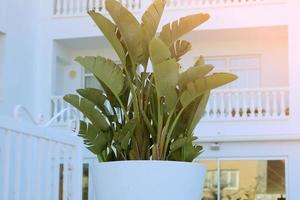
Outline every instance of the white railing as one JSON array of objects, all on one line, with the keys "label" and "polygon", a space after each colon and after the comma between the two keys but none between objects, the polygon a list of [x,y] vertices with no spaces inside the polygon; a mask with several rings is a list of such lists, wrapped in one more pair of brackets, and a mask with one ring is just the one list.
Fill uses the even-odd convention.
[{"label": "white railing", "polygon": [[[211,93],[203,119],[203,121],[237,120],[256,120],[267,119],[267,120],[288,118],[289,114],[289,93],[288,88],[259,88],[255,89],[236,89],[216,90]],[[53,125],[68,125],[69,121],[74,121],[79,114],[74,108],[64,101],[62,96],[55,96],[51,98],[52,112],[51,117],[57,116],[53,122]],[[62,114],[58,115],[63,109],[68,109],[69,111]]]},{"label": "white railing", "polygon": [[56,200],[60,199],[67,200],[77,200],[81,199],[82,193],[82,164],[81,145],[79,140],[69,132],[65,132],[61,130],[52,128],[43,128],[32,124],[22,123],[8,118],[0,117],[0,200],[18,199],[27,200]]},{"label": "white railing", "polygon": [[[88,11],[93,10],[97,12],[105,13],[107,12],[105,8],[105,0],[54,0],[54,6],[53,15],[56,16],[75,16],[86,15]],[[146,0],[119,0],[122,4],[123,5],[133,12],[140,11],[142,6],[142,2]]]},{"label": "white railing", "polygon": [[167,9],[173,9],[177,10],[178,9],[190,9],[205,8],[214,7],[241,6],[254,5],[265,4],[282,3],[286,1],[282,0],[168,0],[167,5],[166,4]]},{"label": "white railing", "polygon": [[70,122],[76,121],[81,118],[82,118],[82,115],[72,106],[64,101],[63,96],[53,96],[51,99],[51,124],[54,126],[69,126],[70,124]]},{"label": "white railing", "polygon": [[289,115],[289,93],[288,88],[259,88],[257,89],[235,89],[214,91],[211,95],[205,111],[204,120],[208,121],[223,120],[250,120],[273,119],[278,119],[287,118]]},{"label": "white railing", "polygon": [[[195,9],[215,7],[240,6],[255,5],[266,4],[283,3],[287,0],[168,0],[166,7],[166,9],[172,10],[191,9]],[[53,11],[53,15],[58,17],[65,16],[81,16],[86,15],[88,11],[93,10],[106,14],[107,12],[105,8],[105,0],[53,0],[53,4],[54,6]],[[133,12],[140,12],[145,10],[147,6],[151,3],[152,0],[119,0],[123,5]]]}]

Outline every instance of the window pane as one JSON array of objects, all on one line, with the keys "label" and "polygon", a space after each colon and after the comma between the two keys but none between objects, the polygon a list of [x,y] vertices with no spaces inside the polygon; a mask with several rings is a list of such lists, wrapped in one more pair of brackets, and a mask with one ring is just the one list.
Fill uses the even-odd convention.
[{"label": "window pane", "polygon": [[88,200],[88,188],[89,190],[88,186],[89,188],[88,182],[89,184],[89,164],[83,164],[83,183],[82,188],[83,186],[82,191],[82,200]]},{"label": "window pane", "polygon": [[[227,59],[225,58],[206,58],[205,61],[207,64],[211,64],[212,65],[216,68],[224,68],[227,67]],[[219,69],[215,69],[217,70]]]},{"label": "window pane", "polygon": [[198,161],[201,163],[207,166],[208,173],[207,174],[205,182],[204,191],[202,200],[214,200],[218,199],[218,194],[217,190],[218,186],[217,169],[217,161],[215,160],[206,160],[204,161]]},{"label": "window pane", "polygon": [[230,59],[229,66],[232,67],[246,68],[249,67],[257,67],[257,69],[260,65],[260,60],[259,56],[251,56],[247,57],[233,57]]},{"label": "window pane", "polygon": [[241,160],[237,161],[233,160],[220,161],[221,178],[220,176],[221,186],[221,200],[236,200],[240,199],[259,200],[277,200],[282,197],[284,200],[285,194],[285,160],[274,160],[270,161],[266,160]]}]

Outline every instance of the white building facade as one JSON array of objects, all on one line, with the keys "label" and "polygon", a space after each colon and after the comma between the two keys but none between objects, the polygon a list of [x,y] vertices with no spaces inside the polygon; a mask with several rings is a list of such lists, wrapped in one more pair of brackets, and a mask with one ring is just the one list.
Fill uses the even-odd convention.
[{"label": "white building facade", "polygon": [[[300,123],[300,75],[300,0],[169,0],[162,20],[161,25],[183,16],[200,12],[209,13],[211,17],[209,21],[184,37],[193,44],[193,50],[180,62],[186,67],[190,66],[198,56],[203,55],[208,63],[215,65],[215,71],[227,71],[239,75],[239,81],[213,92],[207,106],[205,115],[194,133],[200,138],[198,142],[204,145],[206,151],[196,160],[208,164],[208,176],[205,188],[205,200],[217,199],[222,200],[232,199],[271,200],[283,199],[296,200],[300,199],[298,181],[300,177]],[[21,105],[31,112],[35,122],[41,119],[45,122],[53,119],[49,128],[58,132],[66,132],[69,121],[75,117],[71,107],[62,100],[64,94],[74,92],[77,88],[97,87],[96,81],[74,61],[75,56],[100,55],[118,61],[117,56],[100,31],[86,14],[89,9],[107,14],[102,0],[0,0],[0,116],[10,117],[16,105]],[[88,175],[89,163],[94,162],[95,158],[87,152],[83,150],[83,199],[93,199],[92,177]],[[139,19],[152,0],[121,0]],[[56,191],[62,195],[51,199],[75,199],[71,189],[69,193]],[[6,194],[8,199],[19,199],[11,194]],[[3,130],[8,130],[8,125],[2,126]],[[5,156],[4,151],[0,149],[0,155]],[[56,169],[62,174],[65,169]],[[13,188],[6,193],[14,192]],[[66,178],[61,178],[65,184]],[[6,169],[3,164],[1,170]]]}]

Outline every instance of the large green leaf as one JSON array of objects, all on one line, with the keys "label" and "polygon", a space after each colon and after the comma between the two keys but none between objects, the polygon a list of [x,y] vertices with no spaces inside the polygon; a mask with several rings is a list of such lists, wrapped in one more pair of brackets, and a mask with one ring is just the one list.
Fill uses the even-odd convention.
[{"label": "large green leaf", "polygon": [[178,62],[181,58],[181,57],[191,50],[192,46],[191,45],[188,41],[184,40],[178,40],[172,44],[170,48],[171,54],[172,54],[172,58],[175,58]]},{"label": "large green leaf", "polygon": [[93,103],[99,108],[101,108],[103,107],[105,102],[107,98],[101,90],[94,88],[87,88],[85,89],[79,89],[77,90],[78,94],[79,94],[83,97],[87,99]]},{"label": "large green leaf", "polygon": [[121,34],[122,40],[124,40],[126,46],[130,56],[135,64],[147,64],[143,63],[146,59],[145,58],[147,57],[147,53],[145,54],[147,51],[144,38],[144,34],[142,29],[139,23],[132,13],[131,13],[119,2],[115,0],[106,0],[105,2],[106,8],[109,13],[116,24]]},{"label": "large green leaf", "polygon": [[104,94],[104,92],[98,89],[94,88],[87,88],[85,89],[79,89],[77,90],[78,94],[79,94],[83,97],[95,104],[102,112],[102,113],[106,115],[106,117],[110,117],[111,115],[110,111],[108,109],[105,104],[106,100],[107,102],[107,98]]},{"label": "large green leaf", "polygon": [[161,19],[162,13],[163,13],[166,2],[165,0],[153,0],[155,1],[151,4],[143,15],[142,18],[142,23],[141,25],[145,35],[145,37],[148,42],[149,43],[155,35],[157,31],[158,26]]},{"label": "large green leaf", "polygon": [[64,95],[64,100],[72,105],[87,117],[95,127],[104,131],[109,129],[109,125],[106,120],[106,119],[101,112],[96,109],[95,104],[88,100],[84,98],[80,98],[78,95],[74,95],[70,94],[65,96]]},{"label": "large green leaf", "polygon": [[106,38],[110,43],[116,52],[120,59],[120,61],[124,64],[122,65],[126,65],[126,51],[123,46],[120,39],[119,35],[119,31],[117,29],[116,25],[113,23],[108,19],[101,14],[94,11],[89,11],[88,13],[100,29]]},{"label": "large green leaf", "polygon": [[181,119],[183,124],[184,122],[186,129],[187,130],[185,130],[188,135],[192,134],[192,132],[202,117],[205,111],[206,106],[208,101],[210,92],[208,91],[201,96],[197,98],[188,106],[187,107],[182,114]]},{"label": "large green leaf", "polygon": [[203,148],[202,147],[197,145],[193,145],[193,141],[197,139],[197,137],[192,136],[189,136],[185,137],[181,137],[171,144],[170,149],[170,159],[173,160],[180,161],[191,162],[200,154],[201,154]]},{"label": "large green leaf", "polygon": [[104,57],[97,56],[99,57],[86,56],[88,57],[77,57],[75,60],[79,63],[85,68],[92,72],[110,91],[116,96],[118,96],[123,90],[125,82],[125,78],[121,68],[112,61],[113,60],[102,58]]},{"label": "large green leaf", "polygon": [[179,87],[181,90],[185,89],[186,84],[191,81],[193,81],[197,79],[201,78],[208,74],[209,72],[213,70],[214,67],[211,65],[203,65],[202,64],[195,66],[191,67],[185,71],[181,73],[180,72],[179,81]]},{"label": "large green leaf", "polygon": [[166,106],[169,110],[173,109],[176,104],[178,97],[176,89],[178,83],[179,75],[179,66],[175,59],[171,59],[171,54],[168,47],[159,39],[155,37],[150,43],[149,48],[150,56],[152,63],[154,76],[158,98],[165,98]]},{"label": "large green leaf", "polygon": [[215,74],[194,80],[187,83],[186,88],[182,93],[180,97],[180,101],[183,106],[184,107],[188,106],[191,103],[198,97],[202,95],[206,92],[231,82],[237,79],[237,76],[234,75],[229,73],[215,73]]},{"label": "large green leaf", "polygon": [[107,137],[104,132],[99,131],[98,129],[91,124],[81,121],[80,124],[79,136],[83,138],[84,140],[85,145],[87,145],[87,148],[93,153],[98,155],[101,154],[102,151],[105,150],[109,142],[108,138]]},{"label": "large green leaf", "polygon": [[209,19],[209,15],[200,13],[201,14],[188,15],[190,16],[183,17],[178,20],[174,21],[171,23],[164,25],[160,34],[159,38],[164,41],[167,45],[168,46],[172,45],[175,41],[187,33],[188,33],[198,26],[203,23]]}]

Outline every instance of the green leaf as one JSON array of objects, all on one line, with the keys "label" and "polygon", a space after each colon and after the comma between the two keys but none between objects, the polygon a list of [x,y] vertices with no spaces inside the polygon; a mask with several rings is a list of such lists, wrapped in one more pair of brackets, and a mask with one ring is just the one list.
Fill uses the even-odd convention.
[{"label": "green leaf", "polygon": [[158,26],[161,19],[162,14],[164,10],[166,2],[165,0],[154,0],[152,4],[151,4],[143,15],[142,17],[142,21],[141,25],[145,35],[145,37],[148,42],[149,43],[155,35],[157,31]]},{"label": "green leaf", "polygon": [[121,131],[123,136],[121,139],[121,148],[125,150],[127,150],[128,149],[130,140],[132,137],[133,136],[136,125],[135,120],[132,119],[132,120],[127,123]]},{"label": "green leaf", "polygon": [[159,38],[163,41],[164,41],[167,46],[171,46],[175,41],[187,33],[188,33],[198,26],[203,23],[209,19],[209,15],[200,13],[201,14],[188,15],[190,16],[183,17],[178,20],[174,21],[171,23],[164,25],[160,34]]},{"label": "green leaf", "polygon": [[95,104],[84,98],[80,98],[78,95],[74,95],[70,94],[65,96],[64,95],[64,100],[69,103],[85,115],[97,129],[100,129],[104,131],[109,129],[109,125],[106,120],[106,119],[100,111],[96,109]]},{"label": "green leaf", "polygon": [[177,103],[178,97],[176,89],[178,83],[179,75],[179,65],[175,59],[170,59],[170,52],[167,46],[159,39],[155,37],[150,43],[149,49],[151,61],[152,61],[154,77],[155,81],[157,94],[159,99],[165,98],[166,107],[167,107],[169,111],[173,109]]},{"label": "green leaf", "polygon": [[184,122],[186,126],[186,133],[189,135],[191,135],[193,131],[202,117],[205,111],[206,106],[208,101],[210,92],[208,91],[201,96],[199,97],[185,109],[181,117],[184,118]]},{"label": "green leaf", "polygon": [[132,13],[129,12],[122,4],[115,0],[106,0],[105,2],[106,8],[109,13],[116,24],[121,34],[121,37],[124,42],[126,46],[130,56],[133,60],[133,61],[136,65],[140,64],[144,64],[143,61],[145,61],[147,56],[148,55],[144,53],[147,52],[147,51],[144,39],[144,34],[142,29],[139,23]]},{"label": "green leaf", "polygon": [[78,94],[79,94],[83,97],[87,99],[93,103],[99,108],[101,108],[103,107],[106,100],[106,96],[104,95],[103,91],[99,90],[100,89],[91,88],[88,88],[84,89],[79,89],[77,90]]},{"label": "green leaf", "polygon": [[112,61],[112,60],[101,57],[100,56],[96,57],[90,56],[86,56],[88,57],[77,57],[75,60],[79,63],[85,68],[92,72],[107,88],[109,88],[114,95],[117,96],[123,91],[123,88],[125,84],[125,78],[121,68]]},{"label": "green leaf", "polygon": [[191,50],[192,46],[188,41],[184,40],[178,40],[173,44],[171,45],[170,49],[172,56],[172,58],[175,58],[177,62],[178,61],[179,61],[183,55],[184,55]]},{"label": "green leaf", "polygon": [[105,133],[102,132],[97,130],[98,129],[91,124],[90,124],[83,121],[80,121],[80,125],[79,136],[83,138],[84,139],[84,143],[86,144],[88,149],[92,152],[98,155],[101,154],[102,151],[105,150],[109,142],[107,137],[106,137]]},{"label": "green leaf", "polygon": [[171,152],[170,153],[170,159],[172,160],[188,162],[192,162],[202,151],[203,148],[202,147],[197,145],[193,145],[193,143],[192,142],[198,138],[196,137],[188,136],[190,137],[184,137],[180,138],[173,143],[170,148]]},{"label": "green leaf", "polygon": [[203,64],[191,67],[185,71],[181,73],[180,72],[179,79],[179,87],[181,90],[185,89],[186,84],[191,81],[193,81],[197,79],[201,78],[208,74],[209,72],[213,70],[214,67],[211,65],[201,65]]},{"label": "green leaf", "polygon": [[206,92],[211,90],[229,83],[237,79],[237,76],[234,75],[229,73],[215,73],[215,74],[194,80],[187,83],[186,88],[182,93],[180,97],[180,101],[183,107],[186,107],[198,97],[202,95]]},{"label": "green leaf", "polygon": [[176,140],[170,145],[170,149],[171,151],[175,151],[185,146],[186,144],[194,141],[198,139],[197,138],[196,136],[189,136],[187,137],[182,137]]},{"label": "green leaf", "polygon": [[113,23],[108,19],[101,14],[94,11],[89,11],[88,13],[99,28],[102,32],[106,38],[110,43],[116,52],[120,60],[123,64],[124,65],[126,65],[126,51],[123,46],[119,37],[119,32],[117,29],[116,25]]}]

